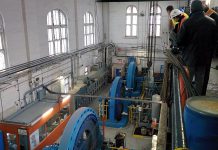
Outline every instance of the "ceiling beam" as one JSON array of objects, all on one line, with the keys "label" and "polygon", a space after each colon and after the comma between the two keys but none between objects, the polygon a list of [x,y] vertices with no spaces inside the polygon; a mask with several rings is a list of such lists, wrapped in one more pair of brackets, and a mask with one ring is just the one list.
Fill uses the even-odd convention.
[{"label": "ceiling beam", "polygon": [[[96,2],[133,2],[146,1],[179,1],[177,0],[96,0]],[[186,0],[179,0],[182,1],[188,1]]]}]

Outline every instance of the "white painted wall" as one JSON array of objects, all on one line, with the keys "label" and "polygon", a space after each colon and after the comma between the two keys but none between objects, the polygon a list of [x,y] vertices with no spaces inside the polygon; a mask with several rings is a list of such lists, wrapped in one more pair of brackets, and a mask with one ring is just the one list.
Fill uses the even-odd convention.
[{"label": "white painted wall", "polygon": [[210,5],[211,7],[218,6],[218,0],[210,0]]},{"label": "white painted wall", "polygon": [[32,60],[38,58],[43,57],[49,55],[48,49],[47,26],[46,27],[47,21],[47,13],[52,10],[55,9],[59,9],[63,11],[67,17],[68,22],[69,38],[69,50],[74,50],[75,48],[75,27],[74,23],[75,19],[74,11],[73,6],[74,8],[74,1],[70,0],[41,0],[25,0],[26,4],[27,23],[28,27],[28,33],[30,49],[31,58]]},{"label": "white painted wall", "polygon": [[[150,6],[150,2],[110,2],[112,3],[104,4],[104,8],[110,13],[108,14],[104,12],[105,13],[103,13],[106,18],[110,18],[108,20],[104,19],[104,21],[106,21],[109,23],[104,22],[105,28],[104,33],[109,33],[109,37],[107,35],[108,41],[116,43],[116,45],[122,49],[131,49],[131,47],[139,47],[144,46],[145,48],[148,42],[147,40],[149,33],[148,35],[149,26],[148,26]],[[156,38],[156,50],[157,48],[156,57],[164,58],[163,50],[169,42],[168,41],[169,37],[168,24],[168,15],[166,11],[166,6],[171,5],[175,7],[173,8],[177,8],[180,6],[185,6],[187,5],[185,1],[180,2],[176,1],[163,1],[159,1],[158,4],[161,8],[162,12],[161,23],[161,36]],[[138,15],[138,34],[137,38],[135,38],[125,37],[126,23],[126,10],[128,6],[133,5],[138,8],[138,13],[144,13],[144,16],[142,16]],[[160,66],[164,64],[163,58],[160,62],[157,58],[156,61],[152,64],[154,64],[154,71],[156,72],[160,72]],[[146,64],[142,64],[142,66],[146,66],[147,61],[145,61]],[[109,24],[109,27],[107,27],[107,24]],[[138,50],[144,50],[139,48]],[[137,56],[137,51],[136,54]]]},{"label": "white painted wall", "polygon": [[82,48],[84,48],[84,37],[83,35],[84,31],[83,26],[84,22],[83,17],[86,11],[90,12],[93,16],[95,21],[95,32],[96,34],[95,43],[98,43],[103,41],[103,37],[102,18],[102,3],[95,3],[95,0],[79,0],[77,1],[78,17],[78,24],[79,28],[78,29],[79,33],[83,33],[81,34],[79,34],[79,49]]},{"label": "white painted wall", "polygon": [[[48,51],[47,34],[46,18],[48,12],[54,9],[61,9],[66,15],[68,20],[69,38],[69,50],[74,51],[76,48],[76,35],[75,31],[78,30],[79,37],[78,38],[79,44],[78,48],[84,48],[83,33],[83,14],[87,11],[91,12],[95,18],[96,22],[96,43],[103,41],[102,13],[102,3],[97,3],[93,0],[24,0],[25,4],[25,7],[27,23],[28,41],[30,53],[30,61],[42,57],[46,56],[50,53]],[[5,25],[5,32],[9,62],[10,66],[22,63],[27,61],[25,40],[24,35],[24,25],[22,13],[22,9],[21,0],[15,0],[17,1],[9,0],[0,0],[0,12],[3,17]],[[75,28],[75,8],[74,3],[76,1],[77,7],[78,29]]]},{"label": "white painted wall", "polygon": [[0,12],[3,18],[5,27],[6,48],[8,54],[7,56],[9,59],[9,66],[13,66],[21,63],[26,62],[26,52],[24,40],[24,33],[21,5],[21,1],[19,0],[13,1],[15,0],[1,0],[0,3]]},{"label": "white painted wall", "polygon": [[[132,46],[139,46],[146,45],[147,41],[148,33],[148,26],[149,16],[148,18],[149,12],[149,2],[112,2],[110,3],[109,4],[109,22],[108,20],[109,28],[109,41],[115,42],[119,46],[127,46],[127,48],[129,44]],[[131,5],[133,5],[137,7],[139,13],[142,12],[146,15],[144,16],[138,16],[138,34],[137,38],[133,38],[125,37],[126,19],[126,8]],[[162,43],[167,41],[168,28],[168,18],[169,18],[166,11],[166,8],[168,5],[172,5],[176,8],[178,8],[178,6],[184,6],[184,2],[177,3],[179,2],[174,1],[170,1],[170,4],[169,3],[169,1],[162,1],[157,4],[161,7],[162,11],[161,24],[161,36],[157,38],[157,47],[158,49],[162,49],[163,45],[164,44]]]},{"label": "white painted wall", "polygon": [[[79,49],[84,48],[83,27],[83,16],[86,11],[88,11],[92,13],[95,19],[96,43],[103,42],[102,9],[102,3],[96,3],[95,0],[24,0],[24,5],[22,5],[22,0],[0,0],[0,13],[4,19],[5,31],[7,56],[9,59],[9,66],[13,66],[27,61],[27,52],[29,49],[30,56],[30,60],[32,60],[43,57],[49,55],[47,37],[47,13],[54,9],[60,9],[64,12],[67,17],[68,21],[69,45],[69,50],[73,52],[76,48]],[[7,90],[1,91],[1,97],[3,102],[4,118],[15,111],[18,107],[15,106],[20,97],[22,99],[25,91],[29,90],[28,81],[26,81],[20,85],[20,96],[17,91],[17,87],[13,86]],[[63,68],[68,66],[60,64],[58,68],[54,66],[46,68],[47,69],[40,70],[32,75],[33,76],[32,80],[36,79],[34,78],[35,74],[40,74],[40,83],[43,80],[44,83],[56,78],[61,74],[69,71],[69,69],[63,71]],[[87,53],[82,56],[79,65],[90,66],[94,63],[95,58],[94,58],[92,53]],[[84,74],[84,67],[79,67],[80,74]],[[24,81],[22,80],[27,80],[27,76],[22,79],[17,80],[19,83]],[[25,28],[25,23],[23,18],[27,17],[26,18],[26,22],[27,28]],[[27,32],[27,40],[25,40],[25,29]],[[11,85],[16,85],[16,82],[12,82]],[[24,17],[23,15],[23,11],[25,11]],[[78,31],[78,35],[77,37],[76,31]],[[77,13],[75,9],[75,8],[77,8]],[[76,41],[78,40],[78,46]],[[1,113],[1,107],[0,109],[0,115]],[[42,74],[39,73],[45,72]],[[21,9],[25,7],[25,9]]]}]

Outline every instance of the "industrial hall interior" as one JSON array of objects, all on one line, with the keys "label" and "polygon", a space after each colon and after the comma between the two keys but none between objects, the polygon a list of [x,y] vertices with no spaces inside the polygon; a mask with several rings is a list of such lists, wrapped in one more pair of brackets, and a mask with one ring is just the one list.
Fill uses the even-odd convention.
[{"label": "industrial hall interior", "polygon": [[0,0],[0,150],[218,150],[218,0],[69,0]]}]

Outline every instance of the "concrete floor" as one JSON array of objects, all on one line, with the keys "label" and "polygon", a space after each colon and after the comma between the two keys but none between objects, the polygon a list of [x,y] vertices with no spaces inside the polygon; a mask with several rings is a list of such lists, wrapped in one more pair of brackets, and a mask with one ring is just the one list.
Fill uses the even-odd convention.
[{"label": "concrete floor", "polygon": [[151,144],[152,138],[148,136],[146,137],[141,138],[137,138],[133,137],[133,134],[134,126],[130,124],[128,125],[124,128],[118,128],[118,129],[106,127],[105,132],[105,138],[108,142],[109,141],[115,142],[115,138],[114,140],[115,135],[121,132],[126,134],[125,143],[125,147],[129,149],[130,150],[150,150],[151,148]]},{"label": "concrete floor", "polygon": [[[150,150],[151,148],[151,137],[137,138],[133,137],[134,125],[130,124],[129,124],[124,128],[112,128],[106,127],[105,130],[105,140],[108,141],[115,142],[114,136],[115,138],[116,134],[122,132],[126,134],[125,142],[126,144],[126,148],[130,149],[131,150]],[[108,86],[103,87],[103,89],[94,95],[99,95],[103,97],[108,95],[111,85],[111,84],[106,85]],[[98,114],[98,104],[99,104],[98,100],[95,100],[89,107],[93,108]],[[102,126],[101,129],[102,131]]]},{"label": "concrete floor", "polygon": [[[125,147],[131,150],[150,150],[151,148],[151,137],[137,138],[133,137],[133,135],[134,125],[130,124],[129,124],[124,128],[112,128],[106,127],[105,130],[105,139],[108,141],[115,142],[115,140],[114,138],[116,134],[122,132],[126,134],[126,136],[125,143],[126,143]],[[218,66],[218,59],[214,59],[211,66],[210,77],[208,85],[207,96],[214,96],[218,97],[218,70],[212,69],[215,68],[217,64]],[[111,84],[108,84],[107,86],[103,88],[100,92],[96,93],[96,95],[100,95],[103,97],[108,95]],[[97,114],[98,112],[98,104],[99,104],[98,100],[96,100],[89,106],[96,110]]]},{"label": "concrete floor", "polygon": [[[94,95],[96,95],[104,97],[107,97],[111,86],[111,84],[108,84],[105,86],[99,91]],[[98,112],[99,102],[97,98],[96,100],[95,100],[91,103],[89,107],[93,108],[96,112],[97,114]]]},{"label": "concrete floor", "polygon": [[213,69],[218,65],[218,58],[215,59],[213,59],[211,66],[212,67],[210,71],[210,76],[207,89],[207,94],[205,95],[209,96],[213,96],[218,97],[218,70]]}]

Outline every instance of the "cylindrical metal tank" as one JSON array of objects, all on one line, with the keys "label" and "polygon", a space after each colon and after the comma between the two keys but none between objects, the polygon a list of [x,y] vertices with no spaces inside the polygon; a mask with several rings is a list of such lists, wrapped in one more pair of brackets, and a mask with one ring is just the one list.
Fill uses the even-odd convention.
[{"label": "cylindrical metal tank", "polygon": [[[152,103],[152,119],[156,119],[159,120],[160,112],[160,104],[158,103]],[[161,99],[160,95],[156,94],[154,95],[152,95],[152,101],[157,101],[157,102],[161,100]]]},{"label": "cylindrical metal tank", "polygon": [[218,148],[218,98],[206,97],[192,97],[187,100],[185,109],[184,114],[184,119],[186,135],[187,139],[188,147],[191,150],[217,150]]}]

